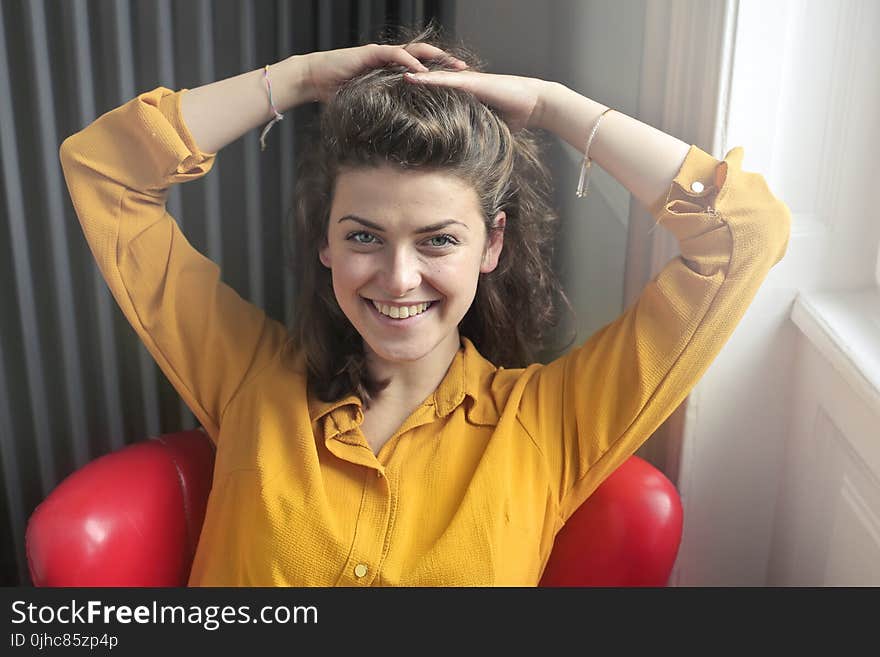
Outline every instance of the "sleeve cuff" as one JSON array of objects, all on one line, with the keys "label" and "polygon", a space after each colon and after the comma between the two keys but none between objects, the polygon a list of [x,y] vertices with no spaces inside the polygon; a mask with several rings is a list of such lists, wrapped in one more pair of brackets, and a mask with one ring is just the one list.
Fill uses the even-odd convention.
[{"label": "sleeve cuff", "polygon": [[194,155],[202,160],[215,157],[217,153],[209,153],[201,150],[196,143],[190,131],[183,118],[181,111],[181,100],[184,94],[190,90],[185,88],[177,92],[168,93],[161,98],[159,104],[159,109],[181,138],[189,151]]},{"label": "sleeve cuff", "polygon": [[139,95],[137,99],[139,103],[139,112],[149,132],[146,136],[148,140],[146,146],[154,151],[158,162],[164,162],[164,178],[161,185],[186,182],[202,176],[209,172],[213,165],[216,154],[204,152],[200,150],[185,123],[180,112],[180,100],[184,90],[178,93],[161,86]]},{"label": "sleeve cuff", "polygon": [[726,172],[726,164],[718,160],[695,145],[691,146],[665,197],[660,199],[652,210],[652,214],[659,219],[666,208],[674,201],[685,201],[696,204],[705,208],[724,183]]}]

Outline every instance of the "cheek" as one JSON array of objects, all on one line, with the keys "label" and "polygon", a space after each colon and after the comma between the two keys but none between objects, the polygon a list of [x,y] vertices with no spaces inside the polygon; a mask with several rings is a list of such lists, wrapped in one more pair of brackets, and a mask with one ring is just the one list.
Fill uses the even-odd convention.
[{"label": "cheek", "polygon": [[366,257],[362,254],[354,254],[350,253],[336,253],[334,259],[334,265],[332,272],[334,283],[340,286],[347,286],[356,285],[368,279],[375,270],[375,263],[371,262],[370,258]]},{"label": "cheek", "polygon": [[469,295],[476,289],[479,273],[479,262],[471,257],[465,258],[449,259],[428,268],[425,274],[426,281],[445,296],[454,297],[460,297]]}]

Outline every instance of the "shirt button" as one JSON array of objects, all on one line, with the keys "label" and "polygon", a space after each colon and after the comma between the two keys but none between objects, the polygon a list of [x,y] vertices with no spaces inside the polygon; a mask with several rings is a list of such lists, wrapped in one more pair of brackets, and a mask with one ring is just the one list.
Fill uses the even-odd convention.
[{"label": "shirt button", "polygon": [[368,570],[367,566],[364,564],[357,564],[354,569],[354,573],[357,578],[362,578],[367,574]]},{"label": "shirt button", "polygon": [[705,189],[703,184],[699,181],[696,181],[691,184],[691,190],[696,193],[702,193]]}]

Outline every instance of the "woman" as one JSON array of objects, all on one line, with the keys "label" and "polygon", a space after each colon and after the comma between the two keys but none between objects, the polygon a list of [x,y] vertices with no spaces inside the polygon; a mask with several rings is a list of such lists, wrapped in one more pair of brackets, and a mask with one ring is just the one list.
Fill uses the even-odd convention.
[{"label": "woman", "polygon": [[[742,150],[735,149],[722,161],[554,82],[477,72],[465,50],[453,59],[429,30],[403,46],[378,44],[291,57],[269,67],[192,90],[154,89],[115,109],[63,143],[60,156],[74,205],[97,262],[124,314],[217,446],[213,488],[190,580],[190,585],[536,585],[558,530],[604,478],[640,446],[685,397],[726,342],[768,271],[786,252],[790,220],[786,206],[772,196],[761,176],[741,171]],[[205,176],[222,147],[288,109],[311,100],[325,103],[321,137],[298,175],[296,323],[290,332],[220,282],[218,267],[191,247],[164,208],[168,186]],[[581,151],[592,132],[588,156],[616,177],[679,240],[681,251],[622,315],[578,347],[546,365],[534,361],[564,297],[548,264],[555,216],[548,204],[546,173],[528,129],[547,129]]]}]

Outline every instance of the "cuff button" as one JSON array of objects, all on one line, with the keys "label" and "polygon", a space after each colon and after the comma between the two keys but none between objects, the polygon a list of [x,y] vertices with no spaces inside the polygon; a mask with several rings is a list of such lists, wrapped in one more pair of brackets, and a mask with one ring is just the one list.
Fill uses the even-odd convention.
[{"label": "cuff button", "polygon": [[691,190],[695,193],[701,193],[703,192],[705,188],[702,182],[698,181],[694,181],[690,186]]}]

